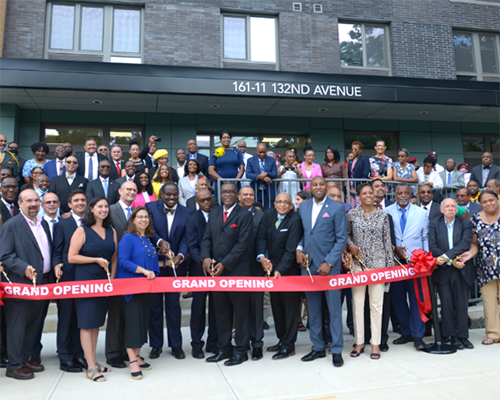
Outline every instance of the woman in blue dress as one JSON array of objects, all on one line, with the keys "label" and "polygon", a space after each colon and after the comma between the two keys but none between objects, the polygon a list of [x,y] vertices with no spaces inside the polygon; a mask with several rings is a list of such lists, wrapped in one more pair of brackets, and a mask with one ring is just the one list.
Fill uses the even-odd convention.
[{"label": "woman in blue dress", "polygon": [[[109,204],[107,199],[101,195],[92,199],[89,203],[82,219],[82,224],[75,232],[72,237],[68,253],[68,263],[76,264],[75,281],[99,280],[108,280],[108,270],[112,277],[115,277],[117,262],[117,235],[112,225],[112,221],[109,211]],[[96,382],[103,382],[107,379],[101,373],[112,371],[96,362],[96,351],[99,329],[104,325],[108,306],[108,297],[95,297],[93,298],[79,298],[75,300],[77,319],[81,343],[88,366],[86,377]]]},{"label": "woman in blue dress", "polygon": [[[145,207],[136,207],[133,212],[128,222],[127,229],[119,244],[117,278],[134,278],[145,277],[153,280],[159,272],[159,265],[157,252],[150,239],[154,233],[150,212]],[[125,345],[129,358],[129,366],[132,378],[138,380],[143,378],[141,370],[151,370],[151,365],[143,361],[140,355],[141,348],[148,340],[148,322],[155,297],[155,293],[142,293],[133,295],[124,295],[126,302],[124,308],[125,329],[124,336]]]},{"label": "woman in blue dress", "polygon": [[[210,158],[208,172],[210,176],[216,180],[224,180],[224,178],[238,179],[242,177],[244,173],[244,164],[243,157],[240,151],[230,147],[232,136],[229,132],[225,131],[220,134],[220,141],[222,146],[215,150],[215,151]],[[215,196],[217,196],[217,182],[215,182]]]}]

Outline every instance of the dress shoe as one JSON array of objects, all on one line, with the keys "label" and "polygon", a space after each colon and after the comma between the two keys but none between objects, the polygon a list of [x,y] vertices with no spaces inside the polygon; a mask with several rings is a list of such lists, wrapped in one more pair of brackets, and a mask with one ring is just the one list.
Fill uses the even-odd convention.
[{"label": "dress shoe", "polygon": [[41,364],[32,362],[31,360],[24,365],[28,368],[34,373],[36,373],[41,372],[45,370],[45,367]]},{"label": "dress shoe", "polygon": [[416,350],[424,350],[426,347],[426,345],[424,341],[420,338],[414,338],[414,346]]},{"label": "dress shoe", "polygon": [[269,324],[265,321],[263,323],[263,330],[269,330],[270,328]]},{"label": "dress shoe", "polygon": [[122,368],[126,368],[126,364],[125,363],[120,357],[116,356],[106,361],[107,364],[113,367],[121,369]]},{"label": "dress shoe", "polygon": [[413,341],[413,340],[412,336],[408,335],[403,335],[393,341],[393,344],[397,345],[409,343],[409,342]]},{"label": "dress shoe", "polygon": [[69,361],[71,362],[61,363],[60,364],[60,370],[71,373],[76,373],[83,372],[83,369],[79,366],[74,363],[75,362]]},{"label": "dress shoe", "polygon": [[387,343],[381,343],[380,346],[380,351],[383,352],[387,352],[389,349],[389,347]]},{"label": "dress shoe", "polygon": [[320,351],[312,350],[311,352],[301,358],[301,361],[305,361],[306,362],[315,360],[319,358],[323,358],[326,357],[326,353],[325,350]]},{"label": "dress shoe", "polygon": [[278,343],[274,345],[267,348],[267,351],[270,352],[275,352],[280,350],[281,348],[281,343]]},{"label": "dress shoe", "polygon": [[31,355],[29,362],[30,360],[33,363],[37,364],[41,364],[41,355],[39,354],[35,354],[37,355]]},{"label": "dress shoe", "polygon": [[466,338],[459,338],[459,339],[462,343],[465,349],[473,349],[474,347],[472,343]]},{"label": "dress shoe", "polygon": [[217,346],[208,346],[207,344],[206,348],[206,352],[216,354],[218,353],[218,349]]},{"label": "dress shoe", "polygon": [[0,368],[6,368],[8,363],[8,360],[7,359],[2,357],[1,359],[0,357]]},{"label": "dress shoe", "polygon": [[180,347],[172,347],[172,355],[177,359],[185,359],[186,357],[186,356],[182,348]]},{"label": "dress shoe", "polygon": [[442,338],[442,342],[445,343],[449,343],[450,341],[450,337],[448,336],[443,336]]},{"label": "dress shoe", "polygon": [[332,361],[334,366],[337,367],[342,367],[344,364],[344,362],[341,354],[332,354]]},{"label": "dress shoe", "polygon": [[285,359],[296,354],[295,351],[296,350],[291,350],[283,348],[281,348],[277,353],[272,356],[272,359],[275,360]]},{"label": "dress shoe", "polygon": [[450,344],[459,350],[463,350],[465,348],[464,345],[461,340],[457,337],[451,337],[451,339]]},{"label": "dress shoe", "polygon": [[150,350],[149,358],[151,359],[155,359],[159,358],[161,353],[162,353],[162,348],[153,347],[151,351]]},{"label": "dress shoe", "polygon": [[198,348],[193,348],[192,351],[192,357],[196,359],[204,359],[205,357],[203,350]]},{"label": "dress shoe", "polygon": [[229,359],[231,358],[231,354],[222,352],[223,351],[219,351],[216,355],[209,357],[205,360],[208,362],[216,362],[214,363],[221,361],[225,359]]},{"label": "dress shoe", "polygon": [[20,380],[26,380],[33,379],[34,377],[34,373],[28,367],[24,366],[15,370],[6,372],[6,376],[9,377]]},{"label": "dress shoe", "polygon": [[252,352],[252,360],[255,361],[259,360],[263,358],[263,352],[262,348],[254,348]]},{"label": "dress shoe", "polygon": [[233,366],[238,365],[246,361],[248,361],[248,355],[244,354],[245,355],[233,355],[229,360],[225,361],[224,365],[229,366]]},{"label": "dress shoe", "polygon": [[87,362],[86,362],[85,358],[81,357],[82,358],[77,358],[73,360],[74,364],[75,364],[80,367],[84,370],[87,370],[88,368]]}]

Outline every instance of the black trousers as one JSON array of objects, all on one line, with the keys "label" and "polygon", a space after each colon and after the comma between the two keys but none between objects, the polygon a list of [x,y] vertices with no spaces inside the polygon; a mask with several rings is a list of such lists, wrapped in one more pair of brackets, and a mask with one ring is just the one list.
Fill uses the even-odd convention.
[{"label": "black trousers", "polygon": [[252,348],[263,348],[263,343],[264,332],[263,325],[263,316],[264,292],[250,292],[250,308],[249,331],[249,335]]},{"label": "black trousers", "polygon": [[301,296],[301,292],[270,292],[271,304],[275,326],[276,334],[283,349],[293,351],[295,348],[295,343],[297,339],[298,328],[299,306]]},{"label": "black trousers", "polygon": [[191,345],[193,349],[202,349],[205,343],[202,339],[205,331],[206,321],[206,301],[208,297],[208,329],[207,346],[213,347],[217,347],[217,329],[214,306],[213,293],[211,292],[193,292],[193,295],[191,309],[190,328],[191,334]]},{"label": "black trousers", "polygon": [[[450,278],[447,284],[436,284],[441,302],[441,319],[442,335],[463,338],[469,338],[468,325],[468,302],[469,286],[458,269],[454,267],[448,267],[453,269]],[[457,323],[455,326],[455,313]]]},{"label": "black trousers", "polygon": [[[382,317],[381,336],[381,344],[387,344],[389,338],[388,331],[388,327],[391,314],[391,307],[390,292],[384,292],[383,303]],[[369,295],[367,290],[365,298],[364,313],[365,339],[364,343],[369,344],[371,338],[370,315]]]},{"label": "black trousers", "polygon": [[80,330],[78,329],[75,303],[74,299],[57,300],[58,315],[57,336],[57,350],[60,362],[61,363],[66,363],[83,357],[84,355],[80,340]]},{"label": "black trousers", "polygon": [[[219,351],[229,354],[240,355],[245,355],[249,347],[249,326],[250,304],[250,292],[213,292],[214,303],[216,316],[216,320],[218,335],[218,340],[217,340]],[[236,332],[235,337],[235,344],[234,349],[231,343],[232,336],[233,316],[234,311],[235,327]]]},{"label": "black trousers", "polygon": [[0,306],[0,354],[0,358],[7,358],[7,343],[6,336],[7,338],[6,325],[6,318],[4,308],[3,306]]},{"label": "black trousers", "polygon": [[13,371],[23,366],[29,361],[35,340],[37,336],[42,318],[43,301],[37,301],[4,299],[5,307],[7,330],[7,340],[8,346],[7,350],[9,362],[7,368],[8,371]]},{"label": "black trousers", "polygon": [[[40,358],[40,355],[43,347],[42,342],[42,338],[44,323],[45,320],[48,312],[49,304],[50,306],[50,301],[40,301],[43,305],[41,311],[41,317],[40,324],[38,328],[37,333],[31,354],[35,357]],[[45,282],[43,283],[49,283],[47,282],[49,281]]]},{"label": "black trousers", "polygon": [[124,306],[125,301],[124,296],[113,296],[108,298],[108,311],[106,333],[105,348],[106,360],[109,360],[115,357],[119,357],[128,361],[128,357],[125,346],[125,329]]}]

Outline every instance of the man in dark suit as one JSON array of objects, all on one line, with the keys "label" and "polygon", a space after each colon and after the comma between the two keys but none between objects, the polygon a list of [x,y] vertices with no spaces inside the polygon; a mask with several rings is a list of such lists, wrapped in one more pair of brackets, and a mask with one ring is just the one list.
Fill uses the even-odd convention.
[{"label": "man in dark suit", "polygon": [[139,154],[139,156],[138,157],[144,160],[148,169],[148,171],[151,171],[154,166],[154,159],[153,157],[157,149],[156,141],[158,140],[158,137],[151,135],[149,139],[148,143]]},{"label": "man in dark suit", "polygon": [[500,167],[493,164],[493,158],[492,154],[488,152],[484,152],[482,155],[482,165],[479,165],[473,168],[471,173],[470,180],[477,182],[480,188],[485,188],[489,180],[494,179],[500,179]]},{"label": "man in dark suit", "polygon": [[[169,242],[171,250],[175,255],[173,259],[175,265],[177,276],[186,276],[187,270],[185,259],[188,253],[187,242],[185,234],[186,223],[192,211],[178,203],[179,197],[177,184],[168,181],[160,190],[160,200],[146,204],[146,208],[150,211],[153,221],[154,230],[161,238]],[[182,347],[180,293],[157,293],[149,321],[149,334],[151,347],[150,358],[158,358],[162,352],[163,342],[163,304],[165,301],[165,315],[167,323],[168,339],[169,345],[175,358],[184,360],[185,354]],[[160,260],[160,276],[174,276],[170,260]]]},{"label": "man in dark suit", "polygon": [[[347,239],[347,221],[344,207],[326,196],[326,182],[324,178],[317,176],[311,182],[311,186],[313,198],[302,203],[299,209],[299,215],[302,221],[304,232],[296,251],[297,262],[305,267],[307,254],[309,257],[311,273],[325,276],[340,274],[341,270],[341,254],[345,247]],[[310,337],[313,344],[313,350],[303,357],[301,361],[312,361],[326,356],[326,344],[322,337],[322,323],[321,306],[322,292],[306,292],[310,325]],[[341,353],[343,348],[342,315],[340,291],[336,290],[324,291],[327,302],[327,306],[330,317],[330,330],[332,337],[330,348],[332,355],[332,362],[335,367],[341,367],[344,363]],[[308,274],[305,268],[301,271],[303,276]]]},{"label": "man in dark suit", "polygon": [[[107,160],[107,158],[101,154],[97,153],[97,144],[94,138],[87,138],[84,145],[85,152],[76,155],[77,160],[79,165],[78,169],[77,174],[83,176],[90,182],[98,178],[98,168],[100,161]],[[90,198],[87,200],[90,201]]]},{"label": "man in dark suit", "polygon": [[[195,186],[198,192],[202,190],[209,190],[208,182],[207,178],[202,177],[198,179],[195,185]],[[194,196],[186,200],[186,207],[190,209],[194,212],[198,210],[199,210],[199,204],[197,203],[196,196]],[[219,206],[217,198],[216,199],[214,195],[213,198],[213,205],[211,206],[215,207]]]},{"label": "man in dark suit", "polygon": [[115,181],[121,177],[121,172],[123,169],[125,164],[121,159],[123,155],[122,151],[121,146],[120,146],[116,144],[111,147],[111,167],[110,180]]},{"label": "man in dark suit", "polygon": [[[250,292],[250,315],[249,332],[252,349],[252,360],[256,361],[263,358],[264,317],[264,292]],[[240,189],[238,198],[240,206],[247,210],[252,214],[253,220],[253,229],[251,239],[252,245],[248,248],[252,274],[254,276],[264,277],[264,272],[260,264],[257,260],[256,243],[257,236],[264,213],[255,207],[253,207],[255,199],[254,189],[249,186],[245,186]]]},{"label": "man in dark suit", "polygon": [[[32,285],[34,278],[37,286],[48,282],[51,269],[51,236],[47,222],[39,217],[40,201],[38,194],[34,190],[28,189],[19,194],[19,203],[22,212],[4,223],[0,232],[0,259],[7,274],[12,282]],[[6,376],[21,380],[32,379],[35,373],[45,370],[43,365],[29,361],[41,321],[45,301],[35,301],[16,299],[5,299],[8,351],[8,363]]]},{"label": "man in dark suit", "polygon": [[187,160],[191,159],[195,159],[200,163],[201,167],[201,171],[206,177],[210,176],[208,174],[208,157],[198,152],[198,148],[197,143],[195,139],[190,139],[187,143],[187,149],[188,151]]},{"label": "man in dark suit", "polygon": [[[60,276],[60,283],[75,281],[76,265],[68,263],[68,251],[72,236],[76,229],[80,226],[87,204],[85,192],[81,188],[71,192],[68,198],[68,205],[71,211],[71,215],[67,218],[61,218],[54,228],[54,236],[52,260],[52,264],[54,271],[56,277]],[[57,351],[60,363],[60,368],[62,371],[75,373],[84,371],[87,367],[80,341],[80,330],[78,329],[75,303],[75,299],[61,299],[57,301],[58,316],[57,333]],[[62,263],[62,270],[60,267]]]},{"label": "man in dark suit", "polygon": [[441,210],[444,215],[439,218],[431,220],[429,224],[429,249],[437,260],[438,266],[432,275],[436,284],[441,302],[441,324],[443,336],[451,336],[451,344],[460,350],[465,348],[472,349],[473,345],[468,339],[468,295],[469,289],[476,277],[474,266],[472,260],[462,263],[450,263],[445,259],[454,260],[468,250],[472,241],[472,224],[464,218],[457,218],[455,215],[458,209],[456,202],[452,199],[445,199],[441,204]]},{"label": "man in dark suit", "polygon": [[116,180],[115,182],[121,187],[122,184],[127,181],[134,182],[135,180],[135,175],[137,171],[137,168],[134,162],[130,160],[129,160],[122,164],[126,172],[126,175],[117,179]]},{"label": "man in dark suit", "polygon": [[378,202],[378,208],[383,209],[390,206],[395,202],[391,200],[386,198],[385,196],[387,192],[387,188],[383,180],[376,178],[378,179],[374,179],[371,183],[372,188],[374,192],[374,195],[379,197]]},{"label": "man in dark suit", "polygon": [[[206,304],[207,296],[209,301],[208,310],[208,335],[206,348],[207,352],[217,353],[217,332],[212,292],[193,292],[191,308],[191,317],[190,322],[192,354],[194,358],[201,359],[205,358],[203,350],[204,343],[202,339],[205,331],[206,317]],[[199,189],[196,196],[197,202],[199,209],[192,214],[187,221],[186,226],[186,238],[188,246],[189,258],[189,276],[204,276],[201,257],[200,247],[211,210],[213,206],[213,197],[211,193],[208,189]]]},{"label": "man in dark suit", "polygon": [[89,203],[91,199],[98,196],[102,196],[106,197],[110,205],[114,204],[118,201],[119,197],[118,191],[119,187],[119,184],[110,180],[109,176],[111,169],[111,164],[109,160],[106,159],[99,162],[99,177],[93,181],[88,183],[86,192],[87,196],[87,200]]},{"label": "man in dark suit", "polygon": [[[201,245],[201,256],[205,275],[211,274],[211,261],[215,260],[213,271],[215,276],[235,277],[240,276],[251,276],[251,269],[248,249],[251,245],[252,229],[252,215],[242,207],[237,204],[237,187],[231,183],[226,183],[221,186],[221,199],[223,206],[212,209]],[[233,366],[248,360],[250,297],[250,292],[214,292],[213,294],[218,335],[218,353],[206,359],[207,362],[218,362],[228,358],[224,365]],[[235,347],[231,345],[233,322],[233,314],[235,322]]]},{"label": "man in dark suit", "polygon": [[466,208],[470,217],[479,212],[482,211],[482,207],[480,204],[471,202],[470,200],[471,194],[470,190],[467,188],[462,188],[458,190],[457,195],[457,201],[458,205],[459,205]]},{"label": "man in dark suit", "polygon": [[69,194],[75,190],[82,190],[85,192],[87,188],[88,180],[82,176],[77,174],[76,172],[78,168],[78,162],[75,156],[70,156],[66,158],[66,174],[60,176],[54,177],[50,185],[49,191],[53,193],[57,194],[60,202],[61,214],[69,212],[70,208],[68,205],[68,200]]},{"label": "man in dark suit", "polygon": [[66,162],[66,151],[62,145],[57,146],[54,153],[56,158],[52,160],[45,163],[43,167],[44,173],[46,175],[49,177],[49,181],[52,181],[53,178],[57,176],[64,176],[66,173],[65,160]]},{"label": "man in dark suit", "polygon": [[431,186],[426,184],[418,187],[417,196],[420,199],[421,207],[426,213],[429,221],[435,218],[442,216],[439,204],[433,201],[434,193]]},{"label": "man in dark suit", "polygon": [[[361,154],[363,148],[363,144],[359,141],[354,141],[352,144],[352,150],[353,158],[349,160],[347,169],[349,178],[358,179],[368,179],[370,172],[370,164],[369,159]],[[356,187],[363,182],[354,182],[354,188],[358,188]],[[353,167],[354,159],[356,162]]]},{"label": "man in dark suit", "polygon": [[256,198],[264,205],[264,209],[268,209],[274,203],[275,195],[275,187],[271,180],[277,178],[277,170],[275,158],[267,156],[267,146],[263,143],[258,143],[256,150],[257,155],[247,160],[246,177],[255,181],[250,184],[256,193],[257,193]]},{"label": "man in dark suit", "polygon": [[[129,359],[126,350],[124,342],[125,321],[123,315],[123,309],[125,300],[123,296],[112,296],[108,298],[108,313],[106,331],[105,351],[107,363],[113,367],[118,368],[125,368],[126,365],[124,361]],[[109,209],[113,222],[113,226],[116,232],[118,244],[127,228],[128,221],[133,211],[132,204],[137,195],[137,185],[133,182],[124,182],[118,190],[120,197],[118,202],[111,205]]]},{"label": "man in dark suit", "polygon": [[[300,275],[300,267],[297,263],[295,251],[303,233],[301,218],[295,213],[291,197],[285,193],[280,193],[274,203],[275,207],[265,211],[263,220],[260,225],[256,245],[258,257],[263,271],[268,271],[276,279],[282,276]],[[301,292],[271,292],[271,303],[276,332],[279,343],[266,349],[277,353],[272,356],[274,360],[286,358],[295,354],[295,345],[298,329],[299,307]]]}]

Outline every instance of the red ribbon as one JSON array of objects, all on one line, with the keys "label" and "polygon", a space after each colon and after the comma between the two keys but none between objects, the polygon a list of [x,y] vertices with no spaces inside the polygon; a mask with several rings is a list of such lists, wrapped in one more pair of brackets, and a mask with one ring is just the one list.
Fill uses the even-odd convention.
[{"label": "red ribbon", "polygon": [[[425,253],[425,250],[421,249],[412,251],[411,262],[416,273],[419,274],[431,275],[434,267],[437,265],[437,259],[432,256],[431,252]],[[420,316],[423,322],[427,322],[429,319],[425,314],[432,311],[432,303],[427,279],[421,280],[422,291],[423,295],[423,301],[421,300],[418,285],[418,279],[414,279],[414,284],[416,297],[418,304]]]}]

